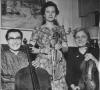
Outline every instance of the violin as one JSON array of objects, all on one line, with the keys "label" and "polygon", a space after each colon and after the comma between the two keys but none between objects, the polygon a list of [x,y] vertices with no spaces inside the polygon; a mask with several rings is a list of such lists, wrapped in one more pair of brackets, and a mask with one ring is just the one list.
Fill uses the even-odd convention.
[{"label": "violin", "polygon": [[87,61],[83,61],[82,65],[83,63],[82,73],[82,77],[79,82],[79,87],[80,85],[81,90],[96,90],[96,83],[94,79],[95,67],[96,67],[94,62],[91,60]]}]

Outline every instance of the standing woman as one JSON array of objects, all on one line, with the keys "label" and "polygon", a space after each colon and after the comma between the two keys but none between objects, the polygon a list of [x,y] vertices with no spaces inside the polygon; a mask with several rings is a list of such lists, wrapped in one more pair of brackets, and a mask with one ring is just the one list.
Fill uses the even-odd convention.
[{"label": "standing woman", "polygon": [[97,49],[95,48],[90,47],[89,43],[90,39],[90,37],[89,33],[88,33],[86,28],[77,28],[74,33],[74,37],[77,47],[71,48],[69,47],[67,52],[65,54],[64,52],[65,59],[66,57],[67,67],[67,72],[66,79],[69,89],[67,90],[98,90],[98,74],[95,63],[94,64],[93,60],[98,60],[99,55],[99,51],[97,47]]},{"label": "standing woman", "polygon": [[[52,90],[67,90],[67,85],[65,80],[66,70],[66,62],[63,56],[61,51],[66,51],[67,49],[67,40],[65,31],[63,27],[59,26],[58,22],[57,22],[56,18],[59,13],[59,11],[56,4],[50,1],[48,1],[48,2],[44,4],[43,9],[42,7],[41,11],[43,18],[43,24],[39,27],[36,28],[36,32],[35,33],[33,32],[30,42],[33,45],[32,50],[33,53],[37,53],[37,57],[35,61],[33,61],[33,65],[38,68],[38,67],[41,68],[45,69],[50,74],[51,78],[51,82]],[[36,47],[37,46],[39,47]]]}]

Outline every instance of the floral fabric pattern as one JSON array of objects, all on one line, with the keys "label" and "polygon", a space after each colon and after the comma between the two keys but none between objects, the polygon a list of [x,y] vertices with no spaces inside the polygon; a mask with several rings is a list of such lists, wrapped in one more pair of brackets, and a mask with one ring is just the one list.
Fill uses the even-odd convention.
[{"label": "floral fabric pattern", "polygon": [[31,39],[30,42],[34,42],[38,44],[40,49],[48,50],[48,53],[39,53],[37,56],[36,60],[32,62],[38,65],[37,66],[44,69],[48,71],[48,72],[51,76],[52,77],[51,80],[52,90],[67,90],[67,85],[65,80],[66,70],[66,62],[61,51],[58,49],[57,51],[54,47],[56,43],[58,43],[62,44],[62,43],[67,41],[66,34],[64,30],[60,27],[56,27],[50,30],[49,28],[45,27],[41,28],[37,28],[35,33],[32,33]]}]

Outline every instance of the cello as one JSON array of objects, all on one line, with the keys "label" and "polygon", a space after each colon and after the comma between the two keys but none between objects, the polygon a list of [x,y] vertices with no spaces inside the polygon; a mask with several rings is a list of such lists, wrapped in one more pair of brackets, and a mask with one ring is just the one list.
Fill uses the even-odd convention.
[{"label": "cello", "polygon": [[[24,42],[25,46],[25,49],[27,54],[29,65],[26,67],[21,69],[16,73],[15,78],[15,90],[51,90],[51,84],[50,77],[49,73],[45,70],[41,68],[36,68],[33,66],[32,65],[32,59],[31,61],[32,57],[30,57],[29,45]],[[30,55],[34,57],[35,55],[31,53],[33,55]]]}]

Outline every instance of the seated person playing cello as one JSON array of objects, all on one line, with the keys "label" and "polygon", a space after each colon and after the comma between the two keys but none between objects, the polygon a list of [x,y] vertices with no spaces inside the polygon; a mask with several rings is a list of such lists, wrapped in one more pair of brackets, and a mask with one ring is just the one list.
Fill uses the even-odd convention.
[{"label": "seated person playing cello", "polygon": [[15,80],[15,76],[16,72],[17,72],[22,68],[28,66],[28,59],[26,54],[20,50],[20,48],[22,44],[23,35],[21,31],[17,29],[12,29],[8,30],[5,37],[7,41],[9,48],[9,49],[5,51],[3,50],[1,53],[1,82],[2,90],[14,90]]},{"label": "seated person playing cello", "polygon": [[[9,49],[5,50],[4,46],[2,49],[1,58],[1,66],[2,64],[1,73],[1,82],[2,90],[27,90],[25,89],[30,90],[34,90],[36,89],[32,89],[35,88],[37,89],[35,90],[40,90],[39,88],[41,88],[41,90],[46,90],[48,89],[46,88],[50,88],[49,77],[48,79],[49,75],[46,71],[45,71],[42,69],[37,69],[35,73],[34,69],[35,70],[34,66],[32,66],[30,67],[28,54],[30,53],[26,53],[26,49],[23,53],[21,46],[22,45],[22,41],[23,35],[21,31],[17,29],[11,29],[7,31],[6,36],[5,36],[8,43],[8,45]],[[25,48],[26,46],[24,45],[24,48],[27,49],[29,48]],[[31,69],[31,74],[30,72]]]}]

